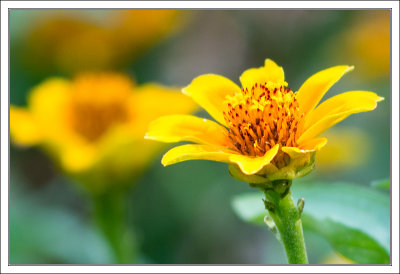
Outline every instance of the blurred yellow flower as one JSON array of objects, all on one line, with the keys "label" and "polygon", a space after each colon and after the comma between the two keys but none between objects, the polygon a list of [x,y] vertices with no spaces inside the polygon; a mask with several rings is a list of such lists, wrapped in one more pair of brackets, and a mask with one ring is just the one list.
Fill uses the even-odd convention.
[{"label": "blurred yellow flower", "polygon": [[70,74],[84,70],[100,70],[117,68],[128,64],[133,57],[161,39],[178,27],[182,21],[178,11],[170,10],[133,10],[131,11],[108,11],[104,13],[102,21],[90,20],[90,16],[74,11],[61,11],[43,12],[43,16],[40,21],[34,23],[21,46],[25,48],[26,62],[37,70],[46,72],[54,70]]},{"label": "blurred yellow flower", "polygon": [[14,143],[27,146],[42,145],[59,163],[62,169],[84,183],[93,190],[100,190],[111,183],[123,182],[141,171],[157,153],[161,147],[153,142],[142,140],[149,122],[162,115],[170,114],[189,113],[195,110],[195,105],[191,100],[174,89],[170,89],[154,84],[147,84],[137,87],[127,76],[111,73],[88,73],[80,75],[73,80],[58,78],[50,78],[32,90],[28,99],[28,109],[14,106],[10,106],[10,129],[11,137]]},{"label": "blurred yellow flower", "polygon": [[370,156],[372,144],[367,133],[359,129],[351,127],[332,128],[325,133],[324,134],[329,141],[325,147],[316,156],[319,170],[332,172],[334,170],[340,170],[356,168],[366,163]]},{"label": "blurred yellow flower", "polygon": [[385,76],[389,77],[390,73],[390,11],[370,11],[368,12],[364,12],[356,21],[353,27],[346,29],[345,33],[341,34],[340,37],[334,37],[335,43],[336,46],[340,40],[343,48],[338,52],[344,60],[352,60],[357,67],[360,67],[360,72],[370,78],[384,77]]},{"label": "blurred yellow flower", "polygon": [[151,123],[145,138],[165,142],[191,141],[199,144],[188,144],[176,147],[167,152],[162,159],[162,165],[168,165],[187,160],[202,159],[226,162],[239,169],[243,176],[256,175],[272,180],[296,178],[300,170],[312,164],[315,152],[326,144],[327,138],[315,138],[322,132],[354,113],[373,110],[383,98],[370,91],[350,91],[334,96],[316,107],[328,89],[354,67],[338,66],[326,69],[313,75],[294,94],[285,81],[283,69],[267,58],[263,67],[248,69],[240,76],[241,88],[227,78],[218,75],[208,74],[197,77],[183,91],[208,112],[220,125],[212,121],[188,115],[177,115],[162,117]]},{"label": "blurred yellow flower", "polygon": [[111,19],[112,20],[111,24],[115,26],[112,31],[113,41],[121,52],[122,50],[124,56],[131,54],[135,54],[155,43],[165,36],[172,33],[176,30],[180,28],[187,18],[178,10],[131,10],[129,11],[119,11],[114,13]]}]

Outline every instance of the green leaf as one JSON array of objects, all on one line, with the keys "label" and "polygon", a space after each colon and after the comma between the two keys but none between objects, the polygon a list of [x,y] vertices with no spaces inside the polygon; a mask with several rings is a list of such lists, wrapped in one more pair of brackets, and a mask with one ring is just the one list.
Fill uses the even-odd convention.
[{"label": "green leaf", "polygon": [[371,186],[372,186],[379,189],[390,190],[390,179],[387,179],[383,180],[379,180],[371,182]]},{"label": "green leaf", "polygon": [[261,192],[255,193],[248,193],[239,195],[233,198],[232,202],[232,206],[235,212],[243,221],[248,222],[254,224],[264,225],[264,218],[266,214],[266,210],[262,201],[263,197]]},{"label": "green leaf", "polygon": [[10,211],[10,263],[15,264],[59,263],[92,264],[113,263],[113,254],[111,249],[101,234],[86,223],[70,212],[62,208],[47,208],[31,201],[19,201],[18,205],[15,201]]},{"label": "green leaf", "polygon": [[[315,183],[303,182],[292,185],[292,193],[295,198],[305,198],[305,205],[302,216],[305,229],[309,229],[319,234],[327,240],[335,250],[357,263],[389,263],[390,237],[390,200],[388,195],[372,189],[346,183]],[[261,224],[266,213],[263,205],[261,193],[252,193],[238,196],[233,199],[232,206],[239,217],[247,222]]]},{"label": "green leaf", "polygon": [[305,182],[300,184],[293,184],[292,193],[297,198],[305,197],[305,205],[304,212],[308,215],[320,220],[327,218],[352,228],[358,229],[375,239],[389,252],[390,248],[390,197],[387,195],[369,188],[347,183],[326,183],[328,182],[312,183]]},{"label": "green leaf", "polygon": [[303,226],[306,228],[322,236],[331,244],[332,248],[346,257],[357,263],[364,264],[390,264],[390,258],[384,248],[375,240],[360,230],[351,228],[334,221],[330,219],[318,220],[306,215],[302,217]]}]

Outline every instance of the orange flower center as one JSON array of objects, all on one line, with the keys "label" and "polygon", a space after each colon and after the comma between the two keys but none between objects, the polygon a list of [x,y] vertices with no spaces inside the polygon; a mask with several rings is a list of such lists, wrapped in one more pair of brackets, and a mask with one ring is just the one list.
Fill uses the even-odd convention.
[{"label": "orange flower center", "polygon": [[130,113],[126,103],[129,97],[132,88],[132,84],[128,78],[119,75],[107,74],[95,75],[97,74],[84,75],[74,81],[69,108],[71,127],[75,132],[90,142],[94,142],[98,140],[112,128],[122,123],[127,122],[130,118]]},{"label": "orange flower center", "polygon": [[277,144],[294,147],[296,146],[296,133],[299,127],[299,123],[303,120],[304,115],[299,109],[299,105],[292,90],[283,86],[275,87],[272,85],[263,85],[255,84],[251,90],[243,90],[233,96],[227,96],[226,101],[226,111],[224,111],[224,117],[229,129],[229,137],[233,144],[233,148],[244,155],[255,156],[262,156],[270,149]]},{"label": "orange flower center", "polygon": [[100,106],[95,104],[88,104],[84,102],[76,102],[73,106],[73,127],[76,132],[89,141],[93,142],[97,140],[102,136],[112,127],[123,122],[127,121],[128,116],[126,110],[119,104],[109,104]]}]

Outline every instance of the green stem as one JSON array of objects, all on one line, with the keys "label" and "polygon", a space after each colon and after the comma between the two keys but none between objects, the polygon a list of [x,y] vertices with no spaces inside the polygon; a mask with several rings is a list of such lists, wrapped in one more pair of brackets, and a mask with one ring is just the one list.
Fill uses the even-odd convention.
[{"label": "green stem", "polygon": [[101,231],[109,243],[115,254],[116,262],[120,264],[127,264],[134,263],[135,251],[133,244],[134,240],[125,222],[126,218],[125,206],[125,196],[123,192],[118,190],[112,190],[94,196],[94,207],[96,221]]},{"label": "green stem", "polygon": [[[302,223],[300,217],[302,208],[298,208],[294,203],[289,190],[283,192],[270,189],[264,190],[267,201],[265,201],[266,207],[276,226],[279,232],[280,239],[284,246],[289,264],[308,264],[307,256],[302,227]],[[290,183],[286,183],[290,188]]]}]

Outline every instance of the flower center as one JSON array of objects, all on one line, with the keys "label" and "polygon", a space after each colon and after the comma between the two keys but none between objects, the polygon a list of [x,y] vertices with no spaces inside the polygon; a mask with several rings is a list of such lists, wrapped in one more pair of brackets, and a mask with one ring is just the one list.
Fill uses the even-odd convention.
[{"label": "flower center", "polygon": [[119,104],[110,104],[104,105],[88,104],[84,102],[78,102],[73,105],[73,110],[74,115],[73,126],[75,131],[89,141],[93,142],[97,140],[113,126],[127,121],[127,113],[125,109]]},{"label": "flower center", "polygon": [[296,133],[299,127],[299,123],[303,120],[304,115],[299,109],[299,105],[292,90],[283,86],[265,85],[255,84],[250,91],[247,89],[237,93],[233,96],[227,96],[226,101],[226,111],[224,111],[224,117],[229,129],[229,136],[235,149],[242,154],[252,156],[262,156],[270,149],[277,144],[294,147],[296,146]]},{"label": "flower center", "polygon": [[109,74],[95,75],[83,75],[75,81],[71,95],[70,110],[70,118],[72,129],[81,136],[90,142],[94,142],[98,140],[112,128],[117,125],[126,122],[130,119],[130,114],[126,102],[131,91],[131,83],[129,79],[118,75]]}]

